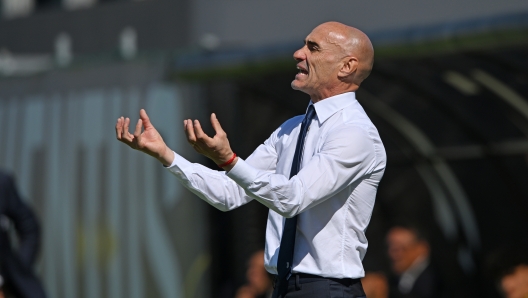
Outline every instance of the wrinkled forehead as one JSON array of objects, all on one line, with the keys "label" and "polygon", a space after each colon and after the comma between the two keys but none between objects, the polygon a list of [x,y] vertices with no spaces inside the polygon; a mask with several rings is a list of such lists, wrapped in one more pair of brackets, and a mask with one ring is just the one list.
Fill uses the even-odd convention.
[{"label": "wrinkled forehead", "polygon": [[346,33],[342,28],[338,28],[334,26],[331,26],[323,24],[315,28],[307,37],[307,41],[312,41],[317,43],[323,47],[338,47],[340,50],[354,42]]},{"label": "wrinkled forehead", "polygon": [[340,44],[345,41],[344,36],[343,36],[334,32],[326,30],[318,30],[318,28],[315,28],[311,33],[306,36],[306,41],[314,42],[318,44],[322,48],[329,48],[333,46],[336,46]]}]

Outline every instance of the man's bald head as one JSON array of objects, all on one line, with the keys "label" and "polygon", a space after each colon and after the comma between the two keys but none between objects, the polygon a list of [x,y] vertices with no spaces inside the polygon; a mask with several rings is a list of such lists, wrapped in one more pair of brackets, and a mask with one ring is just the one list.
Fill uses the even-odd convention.
[{"label": "man's bald head", "polygon": [[342,93],[356,91],[361,83],[370,73],[372,68],[374,53],[372,45],[368,37],[358,29],[336,22],[327,22],[318,26],[306,37],[303,47],[294,53],[294,57],[298,62],[297,67],[299,71],[292,83],[292,88],[308,93],[314,102]]},{"label": "man's bald head", "polygon": [[333,43],[342,49],[342,55],[350,57],[356,57],[358,60],[358,68],[353,81],[359,85],[364,79],[366,79],[371,72],[374,60],[374,52],[372,44],[368,36],[359,29],[337,22],[326,22],[315,28],[318,29],[323,30],[328,32],[328,42]]}]

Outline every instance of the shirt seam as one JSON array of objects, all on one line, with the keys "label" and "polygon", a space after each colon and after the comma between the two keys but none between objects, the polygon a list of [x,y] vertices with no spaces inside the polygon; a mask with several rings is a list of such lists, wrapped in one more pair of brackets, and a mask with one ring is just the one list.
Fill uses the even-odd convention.
[{"label": "shirt seam", "polygon": [[379,151],[376,144],[375,140],[375,136],[373,134],[372,129],[370,126],[367,132],[372,142],[373,149],[375,153],[374,156],[374,162],[372,170],[372,171],[369,172],[372,173],[374,172],[376,167],[378,164],[378,156],[380,152]]},{"label": "shirt seam", "polygon": [[343,222],[342,230],[342,234],[341,253],[340,251],[341,259],[341,265],[342,275],[345,276],[344,259],[344,254],[346,238],[345,230],[347,225],[348,215],[350,212],[350,205],[349,200],[350,202],[350,195],[347,199],[346,204],[347,202],[347,208],[344,221]]}]

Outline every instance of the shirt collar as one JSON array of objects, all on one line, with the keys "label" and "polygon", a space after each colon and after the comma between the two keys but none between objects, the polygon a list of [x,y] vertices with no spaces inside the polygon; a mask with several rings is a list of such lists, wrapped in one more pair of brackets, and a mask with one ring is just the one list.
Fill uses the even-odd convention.
[{"label": "shirt collar", "polygon": [[324,122],[334,114],[340,110],[356,102],[355,92],[347,92],[327,98],[318,102],[314,104],[310,101],[309,106],[314,105],[315,110],[320,123]]}]

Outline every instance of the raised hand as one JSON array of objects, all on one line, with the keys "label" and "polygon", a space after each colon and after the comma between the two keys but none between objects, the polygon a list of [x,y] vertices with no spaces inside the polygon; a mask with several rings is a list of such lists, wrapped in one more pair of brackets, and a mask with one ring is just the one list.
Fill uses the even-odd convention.
[{"label": "raised hand", "polygon": [[[130,118],[119,117],[116,124],[116,136],[118,140],[126,144],[132,148],[145,153],[157,159],[166,166],[171,165],[174,158],[174,153],[165,143],[161,136],[152,124],[145,110],[141,108],[140,113],[140,118],[137,123],[134,133],[132,135],[129,131]],[[142,127],[145,130],[142,132]]]},{"label": "raised hand", "polygon": [[[211,116],[211,123],[215,131],[215,134],[212,138],[204,133],[198,120],[184,120],[184,128],[188,141],[198,153],[202,154],[211,159],[218,165],[223,164],[230,160],[234,154],[231,148],[225,132],[222,128],[214,112]],[[225,170],[229,170],[233,167],[237,160],[236,158],[229,166],[224,167]]]}]

